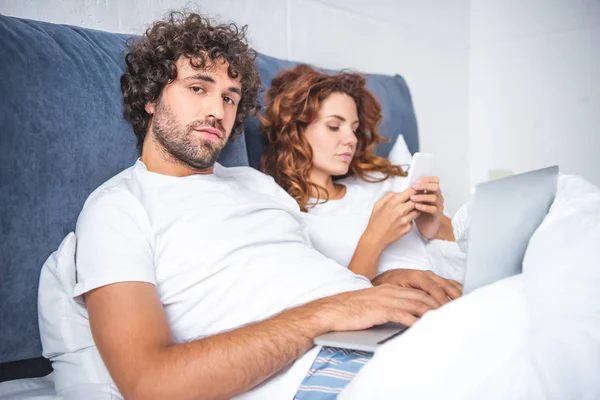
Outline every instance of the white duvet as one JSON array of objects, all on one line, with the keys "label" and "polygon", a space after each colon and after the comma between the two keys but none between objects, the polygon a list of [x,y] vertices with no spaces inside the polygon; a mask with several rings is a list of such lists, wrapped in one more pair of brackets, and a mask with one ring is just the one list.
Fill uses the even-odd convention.
[{"label": "white duvet", "polygon": [[476,291],[434,312],[429,313],[403,335],[381,347],[375,355],[340,396],[341,400],[372,399],[600,399],[600,190],[579,178],[570,176],[561,176],[557,196],[547,217],[531,239],[525,258],[523,274],[506,279]]},{"label": "white duvet", "polygon": [[[580,178],[560,177],[558,194],[549,214],[531,239],[524,262],[524,273],[481,289],[425,316],[405,334],[383,346],[340,396],[342,400],[373,399],[600,399],[600,271],[600,191]],[[0,399],[36,398],[44,399],[53,397],[52,376],[47,378],[0,383]]]}]

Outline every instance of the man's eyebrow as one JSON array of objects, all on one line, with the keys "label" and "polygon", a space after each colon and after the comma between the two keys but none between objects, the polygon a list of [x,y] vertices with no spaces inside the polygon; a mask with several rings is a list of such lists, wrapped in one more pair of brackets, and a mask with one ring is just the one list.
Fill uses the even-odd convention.
[{"label": "man's eyebrow", "polygon": [[[211,75],[201,72],[184,78],[184,80],[188,81],[195,80],[201,80],[213,84],[217,82],[215,80]],[[230,92],[235,93],[241,96],[242,95],[240,87],[232,86],[228,88],[229,93]]]},{"label": "man's eyebrow", "polygon": [[230,92],[238,94],[240,96],[242,95],[241,90],[239,87],[231,86],[233,87],[229,87],[228,90]]},{"label": "man's eyebrow", "polygon": [[184,80],[202,80],[211,83],[215,83],[215,82],[214,78],[210,75],[202,72],[196,74],[188,76],[189,77],[184,78]]},{"label": "man's eyebrow", "polygon": [[[328,118],[332,118],[332,117],[337,119],[341,121],[341,122],[345,122],[346,120],[346,119],[339,115],[335,114],[325,117]],[[361,121],[357,120],[352,123],[354,124],[358,123]]]}]

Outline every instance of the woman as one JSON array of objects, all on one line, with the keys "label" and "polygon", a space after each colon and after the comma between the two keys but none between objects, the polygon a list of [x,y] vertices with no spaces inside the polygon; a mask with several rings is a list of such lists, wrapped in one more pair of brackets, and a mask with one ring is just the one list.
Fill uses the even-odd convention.
[{"label": "woman", "polygon": [[[443,213],[443,198],[437,177],[422,178],[415,186],[408,188],[404,171],[387,160],[374,154],[374,147],[385,140],[379,135],[378,126],[382,118],[381,107],[375,97],[366,87],[366,80],[359,74],[342,72],[335,75],[323,74],[306,65],[300,65],[293,69],[283,71],[274,78],[266,97],[266,110],[261,122],[268,146],[261,161],[261,169],[268,174],[297,201],[302,211],[314,246],[321,252],[357,273],[371,279],[381,272],[398,268],[432,270],[443,277],[462,280],[463,268],[440,268],[436,258],[426,249],[428,240],[439,239],[447,241],[455,241],[451,221]],[[464,259],[464,254],[459,254],[459,265]],[[460,253],[454,242],[454,253]]]}]

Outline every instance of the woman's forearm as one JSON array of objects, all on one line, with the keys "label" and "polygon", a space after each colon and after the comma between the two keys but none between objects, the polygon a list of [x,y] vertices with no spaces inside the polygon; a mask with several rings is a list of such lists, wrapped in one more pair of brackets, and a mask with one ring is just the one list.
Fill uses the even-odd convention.
[{"label": "woman's forearm", "polygon": [[445,216],[444,216],[441,223],[440,228],[435,238],[436,239],[448,241],[456,241],[454,234],[452,223],[451,219]]},{"label": "woman's forearm", "polygon": [[364,276],[370,280],[374,278],[376,275],[379,264],[379,260],[384,247],[376,240],[365,231],[361,237],[350,262],[349,269],[356,274]]}]

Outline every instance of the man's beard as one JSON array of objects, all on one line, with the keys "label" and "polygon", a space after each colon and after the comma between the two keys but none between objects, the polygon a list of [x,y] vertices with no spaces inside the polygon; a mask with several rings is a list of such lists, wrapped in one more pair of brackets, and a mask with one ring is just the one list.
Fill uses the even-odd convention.
[{"label": "man's beard", "polygon": [[[225,130],[221,123],[215,119],[203,120],[197,120],[191,123],[186,126],[182,126],[170,109],[159,101],[157,105],[152,123],[153,139],[161,149],[163,154],[174,161],[185,165],[194,170],[201,171],[213,167],[226,142],[226,137]],[[193,131],[207,127],[218,129],[221,133],[221,140],[215,141],[207,140],[202,138],[200,133]]]}]

